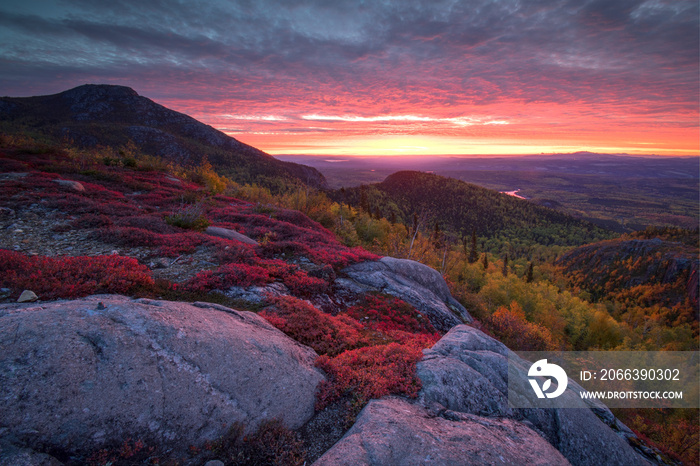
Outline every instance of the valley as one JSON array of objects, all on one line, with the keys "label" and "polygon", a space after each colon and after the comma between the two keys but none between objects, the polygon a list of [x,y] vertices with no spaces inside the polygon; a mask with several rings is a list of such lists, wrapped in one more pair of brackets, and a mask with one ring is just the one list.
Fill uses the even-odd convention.
[{"label": "valley", "polygon": [[454,178],[498,191],[511,191],[519,188],[519,194],[540,205],[547,206],[620,232],[629,232],[652,226],[666,225],[693,228],[697,226],[700,193],[699,188],[700,158],[696,157],[647,157],[585,153],[498,157],[408,157],[404,158],[295,156],[275,156],[281,160],[293,161],[315,167],[324,174],[331,188],[352,187],[363,184],[378,183],[394,172],[404,170],[417,170]]}]

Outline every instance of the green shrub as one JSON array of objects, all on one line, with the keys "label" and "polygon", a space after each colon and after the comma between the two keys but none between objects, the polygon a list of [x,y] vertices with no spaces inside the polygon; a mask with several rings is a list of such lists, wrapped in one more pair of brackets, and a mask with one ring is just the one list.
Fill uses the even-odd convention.
[{"label": "green shrub", "polygon": [[205,216],[202,206],[199,203],[194,205],[184,205],[176,212],[165,217],[165,221],[170,225],[186,229],[198,231],[202,231],[209,227],[211,223]]}]

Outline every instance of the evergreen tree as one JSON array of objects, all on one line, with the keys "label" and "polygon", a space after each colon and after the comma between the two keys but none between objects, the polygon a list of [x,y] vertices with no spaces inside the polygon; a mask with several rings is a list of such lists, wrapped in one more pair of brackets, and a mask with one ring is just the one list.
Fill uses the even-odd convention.
[{"label": "evergreen tree", "polygon": [[468,260],[469,263],[473,263],[477,261],[478,260],[477,243],[476,233],[474,229],[472,232],[471,241],[471,248]]},{"label": "evergreen tree", "polygon": [[370,210],[368,198],[366,190],[365,185],[362,185],[360,189],[360,208],[366,212],[370,213]]},{"label": "evergreen tree", "polygon": [[503,276],[507,276],[508,274],[508,255],[506,254],[504,259],[503,264],[502,272]]},{"label": "evergreen tree", "polygon": [[526,281],[527,283],[531,283],[533,280],[533,272],[534,272],[533,268],[533,264],[531,261],[528,266],[527,272],[526,275]]},{"label": "evergreen tree", "polygon": [[433,244],[435,248],[439,250],[442,249],[444,241],[443,240],[443,235],[440,229],[439,222],[436,222],[435,224],[433,236]]},{"label": "evergreen tree", "polygon": [[489,265],[488,260],[487,253],[484,253],[482,259],[482,263],[485,271],[486,270],[487,270]]}]

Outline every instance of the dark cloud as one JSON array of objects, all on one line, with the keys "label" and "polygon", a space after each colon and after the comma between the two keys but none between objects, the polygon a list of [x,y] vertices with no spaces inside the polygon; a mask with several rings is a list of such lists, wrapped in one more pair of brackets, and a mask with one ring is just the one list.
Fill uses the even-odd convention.
[{"label": "dark cloud", "polygon": [[8,2],[0,7],[0,84],[7,94],[23,95],[55,91],[92,80],[130,85],[153,98],[210,101],[229,99],[250,110],[279,102],[282,107],[304,109],[342,108],[355,113],[398,110],[419,107],[457,113],[467,105],[483,106],[511,100],[527,103],[550,102],[561,104],[624,105],[641,114],[657,107],[659,112],[698,112],[699,13],[697,0],[559,0],[385,1],[269,0],[190,2],[119,0],[104,2],[72,0],[52,9],[32,8],[30,4]]}]

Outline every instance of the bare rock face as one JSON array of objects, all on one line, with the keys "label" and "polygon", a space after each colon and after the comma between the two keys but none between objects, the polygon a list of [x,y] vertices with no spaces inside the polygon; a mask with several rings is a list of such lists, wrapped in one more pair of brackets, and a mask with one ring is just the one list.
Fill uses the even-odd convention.
[{"label": "bare rock face", "polygon": [[28,445],[78,452],[94,450],[109,442],[133,438],[181,450],[221,436],[231,424],[239,421],[252,431],[264,420],[278,418],[291,428],[299,428],[314,414],[315,389],[323,377],[313,366],[316,355],[314,351],[291,340],[257,315],[207,303],[190,304],[102,295],[78,300],[37,304],[11,304],[0,306],[0,426],[0,430]]},{"label": "bare rock face", "polygon": [[242,242],[246,244],[254,245],[258,245],[258,242],[253,239],[234,230],[224,228],[220,227],[213,227],[209,226],[205,231],[206,234],[217,237],[227,239],[234,240]]},{"label": "bare rock face", "polygon": [[[498,416],[520,421],[532,426],[573,465],[640,465],[655,461],[655,457],[643,456],[630,445],[628,438],[638,445],[638,440],[630,430],[616,419],[608,409],[599,404],[586,408],[538,409],[515,409],[508,406],[508,356],[515,356],[506,346],[473,327],[462,325],[455,327],[430,349],[424,351],[424,358],[417,364],[417,373],[423,384],[421,395],[422,402],[427,405],[438,404],[449,410],[483,416]],[[522,369],[526,375],[530,363],[523,360]],[[578,387],[573,380],[569,380],[570,388]],[[531,390],[524,386],[515,390]],[[575,395],[565,392],[562,397]]]},{"label": "bare rock face", "polygon": [[70,180],[59,179],[55,179],[54,182],[58,183],[60,185],[72,190],[80,192],[84,192],[85,188],[83,184],[79,182]]},{"label": "bare rock face", "polygon": [[403,400],[391,398],[371,401],[360,414],[355,424],[339,442],[316,462],[314,466],[365,465],[400,465],[404,466],[419,465],[491,465],[495,464],[561,465],[570,463],[542,437],[525,425],[511,419],[492,419],[466,414],[443,412],[436,415],[418,405],[411,404]]},{"label": "bare rock face", "polygon": [[436,329],[445,332],[457,325],[474,321],[467,310],[452,297],[445,281],[439,272],[427,266],[411,260],[388,257],[384,257],[378,261],[370,261],[351,265],[341,272],[350,279],[344,278],[336,280],[336,286],[342,289],[346,289],[350,292],[380,291],[400,298],[414,306],[417,310],[427,317]]}]

